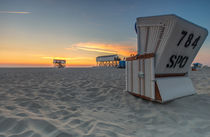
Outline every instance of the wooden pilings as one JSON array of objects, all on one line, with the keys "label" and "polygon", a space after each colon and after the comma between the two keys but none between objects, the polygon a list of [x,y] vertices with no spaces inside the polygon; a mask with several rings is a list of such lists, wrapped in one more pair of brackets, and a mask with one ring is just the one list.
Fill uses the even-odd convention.
[{"label": "wooden pilings", "polygon": [[113,61],[97,61],[97,66],[102,67],[117,67],[119,65],[119,61],[117,60]]}]

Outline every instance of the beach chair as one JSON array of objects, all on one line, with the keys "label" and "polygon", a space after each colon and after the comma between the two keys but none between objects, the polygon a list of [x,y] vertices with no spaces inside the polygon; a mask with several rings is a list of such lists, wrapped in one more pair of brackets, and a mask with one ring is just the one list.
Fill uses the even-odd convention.
[{"label": "beach chair", "polygon": [[196,93],[191,80],[188,76],[188,72],[192,63],[208,34],[207,30],[201,27],[186,20],[175,15],[161,15],[163,16],[141,17],[137,18],[136,25],[138,44],[137,48],[138,52],[138,55],[126,58],[126,90],[133,95],[145,99],[159,102],[163,103],[171,100]]}]

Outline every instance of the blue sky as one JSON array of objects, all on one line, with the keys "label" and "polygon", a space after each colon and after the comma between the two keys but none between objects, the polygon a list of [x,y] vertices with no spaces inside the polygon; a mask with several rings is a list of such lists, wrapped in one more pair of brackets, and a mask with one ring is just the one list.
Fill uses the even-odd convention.
[{"label": "blue sky", "polygon": [[[3,49],[11,50],[14,48],[26,50],[27,48],[27,53],[31,53],[35,54],[35,52],[48,55],[45,56],[59,56],[71,54],[69,51],[61,51],[62,54],[55,53],[60,49],[65,49],[79,43],[93,42],[97,43],[130,45],[136,48],[136,35],[134,29],[135,21],[137,17],[167,14],[175,14],[206,28],[210,31],[210,19],[208,14],[210,13],[210,1],[206,0],[149,0],[0,0],[0,25],[1,29],[0,36],[1,36],[0,40],[5,41],[0,46]],[[210,50],[210,37],[208,36],[201,51],[205,49]],[[12,43],[8,44],[10,40],[16,42],[17,44]],[[80,52],[85,56],[90,53]],[[96,53],[93,55],[100,55],[100,53]],[[15,13],[8,13],[12,11]],[[19,12],[26,12],[24,13],[17,13]],[[8,43],[5,46],[4,43]],[[210,64],[210,60],[207,64]]]}]

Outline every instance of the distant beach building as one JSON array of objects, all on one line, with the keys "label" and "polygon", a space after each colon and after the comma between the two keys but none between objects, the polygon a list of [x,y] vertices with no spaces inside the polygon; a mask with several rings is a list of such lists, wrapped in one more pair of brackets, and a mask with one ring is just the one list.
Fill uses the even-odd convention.
[{"label": "distant beach building", "polygon": [[100,56],[96,57],[97,66],[102,67],[117,67],[119,64],[120,59],[118,55],[116,54],[114,55]]},{"label": "distant beach building", "polygon": [[66,60],[54,59],[53,60],[54,67],[61,68],[65,68],[66,66]]},{"label": "distant beach building", "polygon": [[125,60],[123,60],[119,61],[118,69],[119,68],[125,68],[126,62]]},{"label": "distant beach building", "polygon": [[203,65],[200,63],[193,63],[192,70],[192,71],[196,71],[202,68]]}]

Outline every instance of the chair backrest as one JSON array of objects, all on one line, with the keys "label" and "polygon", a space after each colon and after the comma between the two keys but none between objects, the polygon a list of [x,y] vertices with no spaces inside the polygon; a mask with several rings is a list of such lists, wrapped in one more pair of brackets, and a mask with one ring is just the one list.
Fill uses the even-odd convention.
[{"label": "chair backrest", "polygon": [[174,74],[187,73],[194,59],[208,34],[208,31],[204,28],[203,28],[184,19],[172,14],[172,15],[155,16],[149,17],[141,17],[137,18],[136,25],[137,29],[138,41],[138,54],[155,53],[155,74]]}]

